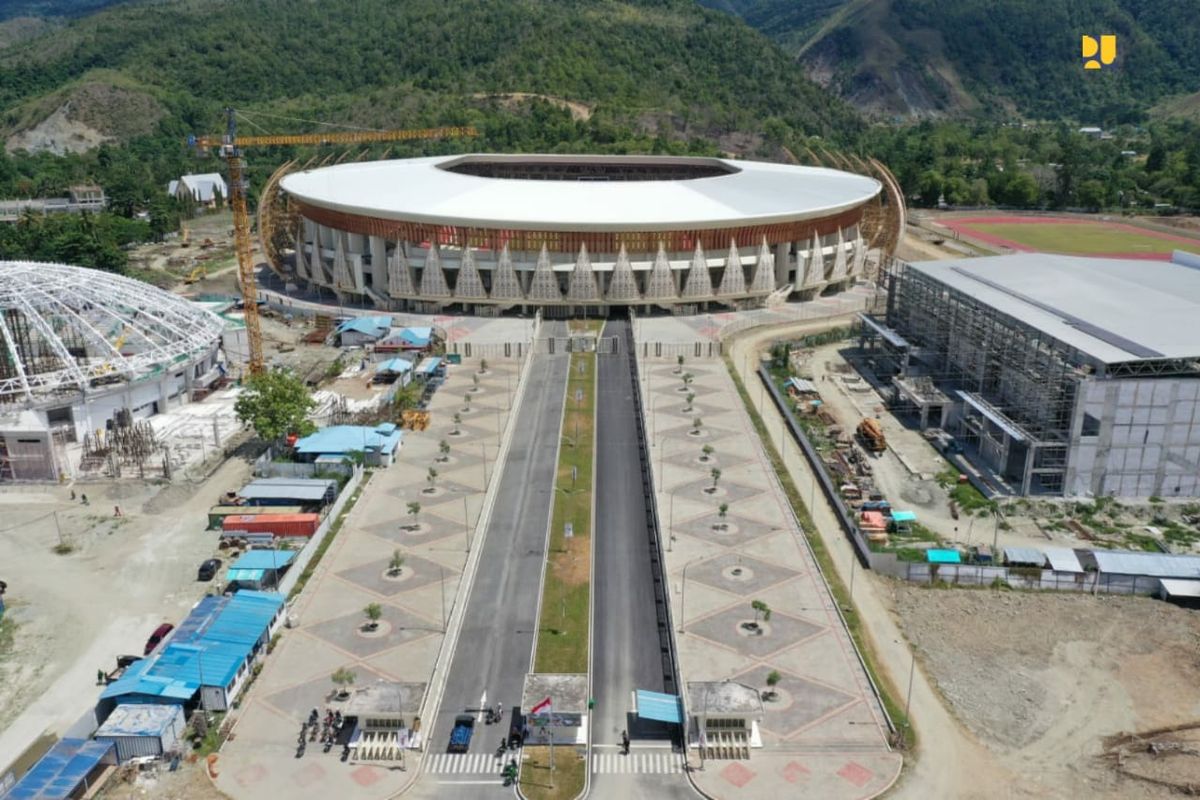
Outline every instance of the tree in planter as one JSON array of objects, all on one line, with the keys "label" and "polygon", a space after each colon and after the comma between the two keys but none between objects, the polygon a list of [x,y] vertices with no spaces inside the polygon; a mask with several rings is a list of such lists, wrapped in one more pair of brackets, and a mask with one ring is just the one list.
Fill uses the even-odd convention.
[{"label": "tree in planter", "polygon": [[389,562],[388,570],[388,574],[393,577],[398,576],[402,571],[405,559],[402,553],[399,549],[395,549]]},{"label": "tree in planter", "polygon": [[349,694],[349,687],[355,683],[356,679],[356,673],[342,666],[331,675],[331,681],[337,688],[337,693],[339,697],[344,697]]},{"label": "tree in planter", "polygon": [[693,420],[693,434],[698,434],[702,426],[702,419],[699,417],[695,417]]},{"label": "tree in planter", "polygon": [[712,445],[707,444],[702,447],[702,454],[701,461],[706,463],[710,460],[713,453],[714,449]]},{"label": "tree in planter", "polygon": [[780,682],[782,675],[776,670],[771,670],[765,678],[767,689],[763,694],[763,700],[773,700],[776,696],[776,685]]},{"label": "tree in planter", "polygon": [[421,503],[413,501],[407,503],[407,513],[411,516],[413,521],[410,527],[411,530],[415,530],[419,527],[418,516],[421,509]]},{"label": "tree in planter", "polygon": [[460,413],[455,413],[452,418],[454,424],[453,435],[458,435],[460,432],[460,427],[462,419]]},{"label": "tree in planter", "polygon": [[486,374],[488,370],[488,364],[487,359],[480,359],[479,366],[478,374]]},{"label": "tree in planter", "polygon": [[759,627],[759,621],[760,617],[763,622],[769,622],[771,615],[771,610],[765,601],[755,600],[750,604],[755,613],[754,620],[752,624],[752,628],[761,631]]},{"label": "tree in planter", "polygon": [[301,379],[289,371],[274,369],[246,378],[244,387],[235,404],[235,413],[240,421],[251,426],[259,437],[268,442],[273,442],[290,433],[306,436],[316,430],[315,425],[306,417],[315,405],[311,392]]},{"label": "tree in planter", "polygon": [[726,503],[721,503],[718,508],[718,514],[720,521],[718,528],[721,530],[725,530],[728,526],[726,520],[727,514],[730,506]]},{"label": "tree in planter", "polygon": [[477,391],[479,389],[480,381],[479,374],[475,372],[472,376],[473,386],[473,390]]},{"label": "tree in planter", "polygon": [[693,402],[695,398],[695,393],[689,393],[686,397],[687,406],[684,410],[687,412],[691,412],[693,409]]},{"label": "tree in planter", "polygon": [[469,412],[471,408],[471,396],[468,392],[468,394],[464,395],[464,403],[463,412]]},{"label": "tree in planter", "polygon": [[427,473],[427,481],[429,484],[429,489],[426,491],[432,491],[436,486],[436,480],[439,474],[435,468],[429,467]]},{"label": "tree in planter", "polygon": [[681,379],[685,387],[690,386],[694,379],[693,374],[689,372],[683,374]]},{"label": "tree in planter", "polygon": [[715,467],[710,470],[710,476],[712,479],[712,485],[711,490],[715,493],[719,481],[722,475],[722,471],[718,468]]},{"label": "tree in planter", "polygon": [[450,444],[444,439],[440,441],[438,446],[440,455],[439,461],[444,462],[448,461],[449,454],[451,449]]},{"label": "tree in planter", "polygon": [[363,612],[367,620],[366,629],[373,631],[378,628],[378,623],[383,613],[382,607],[377,603],[370,603],[364,608]]},{"label": "tree in planter", "polygon": [[677,375],[678,374],[682,373],[683,367],[686,358],[682,355],[677,355],[677,367],[675,371]]}]

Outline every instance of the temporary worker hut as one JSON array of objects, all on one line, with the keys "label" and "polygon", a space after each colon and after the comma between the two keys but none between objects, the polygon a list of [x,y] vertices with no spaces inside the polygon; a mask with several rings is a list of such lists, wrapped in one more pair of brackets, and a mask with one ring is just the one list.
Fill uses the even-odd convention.
[{"label": "temporary worker hut", "polygon": [[270,514],[294,514],[303,512],[303,506],[250,506],[218,505],[210,508],[208,514],[208,530],[222,529],[224,518],[231,516],[240,516]]},{"label": "temporary worker hut", "polygon": [[881,511],[864,511],[861,516],[861,527],[865,530],[869,530],[882,531],[887,529],[887,523]]},{"label": "temporary worker hut", "polygon": [[103,689],[98,712],[104,718],[117,705],[132,703],[171,704],[192,707],[198,704],[206,710],[227,710],[245,684],[254,663],[281,621],[284,599],[280,594],[255,591],[241,591],[231,596],[207,596],[201,599],[177,628],[165,646],[150,657],[134,662],[118,680]]},{"label": "temporary worker hut", "polygon": [[390,466],[403,440],[403,431],[392,423],[383,423],[374,427],[342,425],[326,427],[296,443],[295,450],[299,461],[313,462],[322,457],[349,457],[351,453],[363,453],[364,463],[371,466]]},{"label": "temporary worker hut", "polygon": [[391,328],[391,319],[388,315],[381,316],[355,317],[341,323],[336,330],[340,347],[353,346],[373,343],[387,335]]},{"label": "temporary worker hut", "polygon": [[413,367],[413,363],[403,358],[395,357],[376,364],[373,382],[391,384],[399,381],[401,386],[407,385],[411,380]]},{"label": "temporary worker hut", "polygon": [[259,478],[244,487],[238,494],[246,504],[260,506],[323,505],[333,502],[337,494],[337,482],[332,479],[304,478]]},{"label": "temporary worker hut", "polygon": [[1044,553],[1040,549],[1023,547],[1007,547],[1003,548],[1005,564],[1011,566],[1020,566],[1041,568],[1045,566],[1046,560]]},{"label": "temporary worker hut", "polygon": [[239,557],[226,571],[227,590],[238,592],[244,590],[261,590],[276,586],[280,577],[287,571],[295,556],[295,551],[273,550],[251,550]]},{"label": "temporary worker hut", "polygon": [[443,364],[443,359],[439,357],[428,357],[421,360],[415,371],[415,376],[418,380],[422,380],[426,381],[437,378],[444,377],[445,373],[445,368]]},{"label": "temporary worker hut", "polygon": [[186,727],[182,706],[170,704],[124,704],[116,707],[93,736],[99,742],[110,742],[115,745],[118,763],[124,763],[132,758],[160,756],[175,749]]},{"label": "temporary worker hut", "polygon": [[899,533],[907,533],[911,532],[912,525],[916,522],[917,518],[916,514],[911,511],[894,511],[891,515],[891,521],[893,530]]},{"label": "temporary worker hut", "polygon": [[417,351],[427,349],[433,343],[433,329],[429,327],[408,327],[393,330],[376,344],[376,352]]},{"label": "temporary worker hut", "polygon": [[116,766],[116,748],[112,742],[72,738],[64,738],[55,743],[51,748],[4,796],[4,800],[68,800],[88,794],[108,777]]},{"label": "temporary worker hut", "polygon": [[926,563],[937,564],[957,564],[961,563],[961,558],[960,554],[957,550],[945,549],[930,549],[926,550]]}]

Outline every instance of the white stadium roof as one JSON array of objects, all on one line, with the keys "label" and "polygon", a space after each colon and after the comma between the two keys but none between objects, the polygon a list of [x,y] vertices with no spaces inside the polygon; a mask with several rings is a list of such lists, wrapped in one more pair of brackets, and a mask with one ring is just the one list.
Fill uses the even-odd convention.
[{"label": "white stadium roof", "polygon": [[909,266],[1106,364],[1152,359],[1187,359],[1200,357],[1200,269],[1165,261],[1081,257],[1039,253],[1025,253],[1001,256],[913,263]]},{"label": "white stadium roof", "polygon": [[[345,164],[296,173],[283,178],[282,187],[289,195],[312,206],[358,215],[431,224],[528,230],[597,231],[650,231],[664,229],[706,229],[770,224],[824,217],[857,207],[877,195],[882,186],[872,178],[824,168],[717,159],[618,156],[571,156],[471,155]],[[447,169],[477,166],[566,165],[619,170],[620,166],[697,168],[708,173],[703,177],[641,179],[485,177]]]},{"label": "white stadium roof", "polygon": [[185,299],[142,282],[103,271],[58,264],[0,261],[0,403],[26,402],[67,390],[88,390],[96,380],[132,381],[151,377],[208,352],[221,335],[224,323],[220,317]]}]

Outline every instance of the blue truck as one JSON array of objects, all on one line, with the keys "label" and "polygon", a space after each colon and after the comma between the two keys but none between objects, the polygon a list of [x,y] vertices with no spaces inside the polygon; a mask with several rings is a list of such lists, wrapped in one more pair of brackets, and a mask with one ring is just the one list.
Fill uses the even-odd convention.
[{"label": "blue truck", "polygon": [[451,732],[447,752],[452,753],[466,753],[473,733],[474,723],[474,717],[467,714],[456,715],[454,726]]}]

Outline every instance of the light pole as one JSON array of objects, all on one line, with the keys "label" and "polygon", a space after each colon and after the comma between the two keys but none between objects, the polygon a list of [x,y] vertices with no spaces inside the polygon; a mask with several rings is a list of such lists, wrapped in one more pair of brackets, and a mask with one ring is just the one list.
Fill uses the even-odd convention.
[{"label": "light pole", "polygon": [[465,492],[463,496],[464,520],[465,551],[469,553],[471,545],[471,529],[468,510],[468,496]]},{"label": "light pole", "polygon": [[685,617],[686,583],[686,577],[688,568],[698,561],[702,560],[705,556],[700,556],[693,559],[683,566],[680,589],[681,598],[680,603],[680,615],[678,633],[684,633]]},{"label": "light pole", "polygon": [[480,443],[481,449],[481,455],[483,464],[484,482],[485,487],[488,485],[488,475],[486,453],[486,447],[485,443],[481,441]]}]

